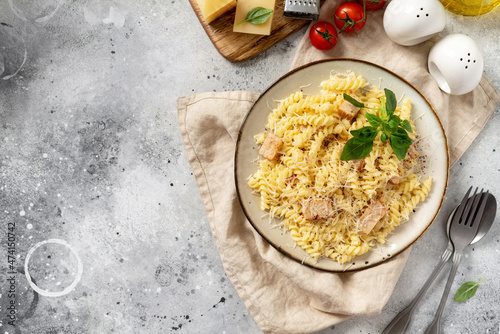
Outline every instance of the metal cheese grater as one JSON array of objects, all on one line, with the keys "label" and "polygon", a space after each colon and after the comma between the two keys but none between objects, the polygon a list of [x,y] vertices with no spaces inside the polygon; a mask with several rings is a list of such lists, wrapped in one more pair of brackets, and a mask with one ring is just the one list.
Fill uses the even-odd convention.
[{"label": "metal cheese grater", "polygon": [[285,6],[283,15],[284,17],[300,19],[312,20],[316,21],[319,18],[320,0],[285,0]]}]

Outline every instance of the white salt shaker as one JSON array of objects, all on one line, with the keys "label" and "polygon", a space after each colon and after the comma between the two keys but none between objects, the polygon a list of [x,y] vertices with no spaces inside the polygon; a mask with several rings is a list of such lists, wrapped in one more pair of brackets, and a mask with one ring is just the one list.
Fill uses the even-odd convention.
[{"label": "white salt shaker", "polygon": [[384,28],[389,38],[396,43],[405,46],[410,46],[418,44],[427,40],[444,29],[445,25],[445,10],[442,4],[437,0],[392,0],[387,6],[384,13],[383,22]]},{"label": "white salt shaker", "polygon": [[451,34],[446,36],[431,48],[428,58],[428,69],[430,73],[436,81],[441,90],[452,95],[460,95],[468,93],[474,89],[479,83],[482,77],[483,71],[483,56],[477,44],[469,37],[463,34]]}]

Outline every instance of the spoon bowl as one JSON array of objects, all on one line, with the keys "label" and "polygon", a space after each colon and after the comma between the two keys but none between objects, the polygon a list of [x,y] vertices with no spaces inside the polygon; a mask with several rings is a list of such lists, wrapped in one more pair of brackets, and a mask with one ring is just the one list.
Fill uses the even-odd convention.
[{"label": "spoon bowl", "polygon": [[[485,198],[486,202],[486,208],[481,218],[481,221],[478,230],[474,239],[470,244],[474,244],[483,238],[487,233],[490,229],[494,221],[496,215],[497,207],[497,202],[495,197],[491,193],[487,193]],[[449,230],[451,222],[455,214],[457,207],[455,207],[448,217],[446,229],[447,236],[449,237]],[[472,197],[481,195],[482,194],[477,194]]]},{"label": "spoon bowl", "polygon": [[[476,243],[483,238],[490,229],[495,219],[497,208],[497,202],[495,198],[491,193],[487,193],[486,203],[485,211],[484,212],[477,232],[475,237],[471,243],[472,244]],[[474,195],[477,196],[479,195]]]}]

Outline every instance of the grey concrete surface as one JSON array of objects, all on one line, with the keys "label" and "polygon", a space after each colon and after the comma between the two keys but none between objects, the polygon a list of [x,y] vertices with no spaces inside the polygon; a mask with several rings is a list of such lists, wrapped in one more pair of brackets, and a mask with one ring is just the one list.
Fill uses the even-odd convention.
[{"label": "grey concrete surface", "polygon": [[[260,333],[258,328],[226,276],[214,243],[193,175],[187,161],[177,125],[176,100],[180,96],[208,91],[248,90],[259,92],[289,70],[295,49],[306,30],[300,30],[253,59],[243,63],[231,63],[220,56],[206,35],[187,1],[131,1],[63,0],[55,14],[47,20],[35,20],[49,14],[59,1],[49,2],[10,1],[22,10],[14,15],[8,1],[0,1],[0,24],[6,68],[2,77],[15,73],[15,66],[23,68],[9,80],[0,80],[0,326],[0,333]],[[452,168],[447,198],[436,222],[414,247],[407,265],[388,304],[380,315],[355,318],[325,330],[321,334],[380,333],[387,323],[408,304],[429,275],[445,247],[444,219],[470,185],[484,187],[500,197],[500,116],[498,108],[485,128],[457,165]],[[485,279],[475,297],[464,303],[449,302],[443,320],[446,333],[500,333],[500,226],[497,222],[482,241],[469,249],[459,269],[453,291],[464,281]],[[486,76],[500,90],[500,8],[489,14],[474,19],[447,14],[446,32],[463,32],[474,38],[484,51]],[[447,276],[443,273],[420,307],[410,328],[411,333],[422,333],[436,309]],[[28,255],[30,275],[42,293],[37,293],[25,277],[24,263]],[[76,278],[77,285],[61,297],[47,297],[43,291],[63,292]],[[58,242],[38,244],[51,239],[64,240],[68,245]],[[9,325],[10,315],[15,315],[15,326]]]}]

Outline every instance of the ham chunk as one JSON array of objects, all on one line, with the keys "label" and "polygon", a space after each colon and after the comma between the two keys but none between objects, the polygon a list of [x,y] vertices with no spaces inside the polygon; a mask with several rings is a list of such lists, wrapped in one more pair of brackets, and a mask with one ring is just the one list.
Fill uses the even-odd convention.
[{"label": "ham chunk", "polygon": [[283,141],[278,137],[273,134],[268,134],[266,138],[259,151],[259,155],[260,154],[266,158],[267,160],[271,161],[277,158],[279,154],[279,150],[282,146],[283,145]]},{"label": "ham chunk", "polygon": [[388,183],[394,185],[398,185],[400,182],[400,177],[399,175],[395,175],[391,177],[388,181]]},{"label": "ham chunk", "polygon": [[303,213],[306,220],[315,220],[326,219],[333,214],[331,199],[327,198],[310,198],[303,201]]},{"label": "ham chunk", "polygon": [[358,160],[353,160],[353,165],[356,170],[359,171],[363,170],[363,169],[366,165],[366,161],[363,159],[356,159]]},{"label": "ham chunk", "polygon": [[388,183],[393,185],[397,185],[400,183],[401,175],[403,174],[404,170],[403,162],[400,161],[398,164],[398,175],[393,175],[389,178]]},{"label": "ham chunk", "polygon": [[379,201],[377,200],[371,204],[365,211],[361,217],[358,223],[358,227],[364,234],[369,234],[375,226],[387,213],[387,208]]},{"label": "ham chunk", "polygon": [[350,120],[354,118],[360,109],[349,102],[344,100],[340,106],[338,110],[338,113],[341,118],[345,118]]}]

